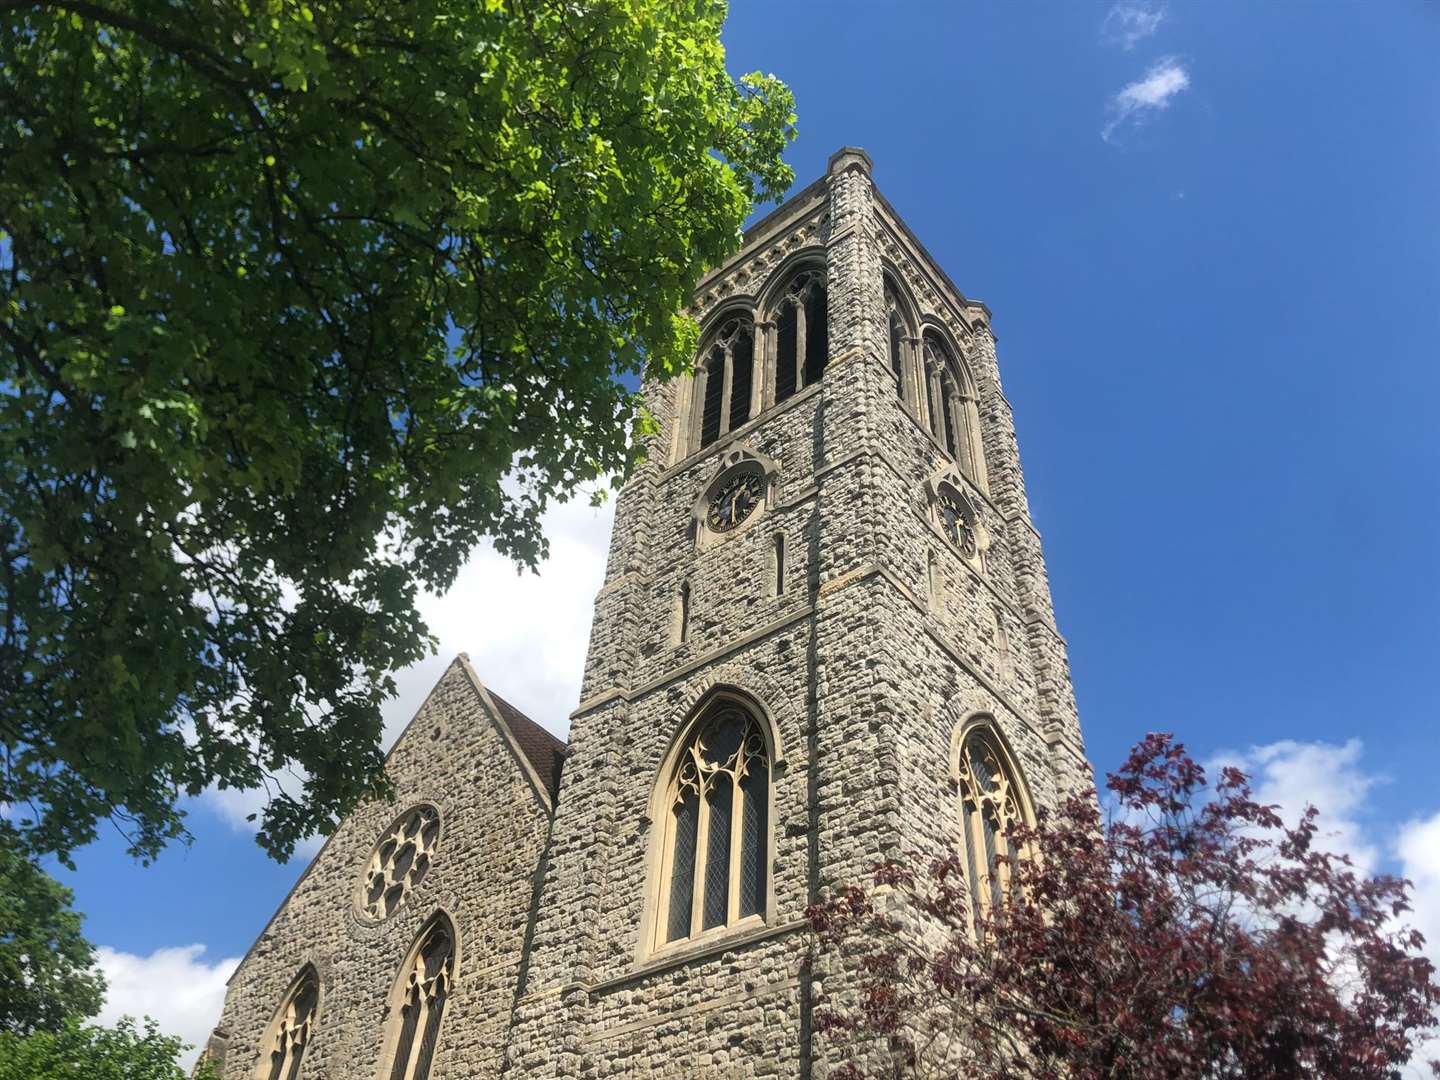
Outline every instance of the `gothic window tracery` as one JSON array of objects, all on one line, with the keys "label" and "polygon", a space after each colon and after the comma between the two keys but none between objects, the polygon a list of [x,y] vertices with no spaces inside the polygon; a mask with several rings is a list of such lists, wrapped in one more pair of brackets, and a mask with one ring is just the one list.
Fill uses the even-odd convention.
[{"label": "gothic window tracery", "polygon": [[824,273],[821,267],[800,271],[789,283],[779,302],[776,325],[775,399],[777,404],[820,379],[828,358],[828,320]]},{"label": "gothic window tracery", "polygon": [[385,1077],[389,1080],[428,1080],[438,1041],[440,1027],[447,1001],[453,985],[455,956],[455,941],[452,926],[444,916],[438,916],[423,930],[420,942],[402,974],[395,1001],[392,1025],[394,1040]]},{"label": "gothic window tracery", "polygon": [[369,862],[357,898],[357,906],[363,918],[372,921],[381,921],[393,914],[428,873],[440,832],[440,817],[433,806],[421,805],[412,808],[395,821],[378,842]]},{"label": "gothic window tracery", "polygon": [[768,888],[767,868],[770,837],[770,754],[762,726],[750,712],[731,700],[721,700],[706,713],[681,751],[666,790],[666,815],[657,940],[661,946],[765,916]]},{"label": "gothic window tracery", "polygon": [[308,1045],[319,1001],[319,981],[314,969],[307,966],[288,993],[285,1003],[272,1024],[266,1047],[257,1070],[257,1080],[296,1080]]},{"label": "gothic window tracery", "polygon": [[987,724],[969,731],[960,747],[956,769],[963,826],[967,873],[973,908],[978,915],[986,916],[998,909],[1009,890],[1014,862],[1024,854],[1010,834],[1014,826],[1029,824],[1028,799],[997,737]]}]

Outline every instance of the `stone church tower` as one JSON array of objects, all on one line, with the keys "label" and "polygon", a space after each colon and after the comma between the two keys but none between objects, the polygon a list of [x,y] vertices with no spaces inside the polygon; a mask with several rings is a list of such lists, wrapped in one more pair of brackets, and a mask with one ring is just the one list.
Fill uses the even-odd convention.
[{"label": "stone church tower", "polygon": [[597,599],[581,699],[564,746],[487,688],[461,656],[444,675],[390,755],[398,801],[358,809],[329,840],[237,970],[209,1050],[228,1080],[427,1080],[444,1077],[807,1076],[825,1073],[824,1052],[810,1038],[810,993],[793,948],[806,906],[833,885],[863,880],[887,855],[947,845],[965,850],[976,904],[994,903],[1002,823],[1027,816],[1088,775],[1063,641],[1056,628],[1039,537],[1029,517],[1009,403],[1001,390],[988,308],[960,293],[873,185],[869,156],[849,147],[832,156],[827,173],[747,231],[742,251],[700,283],[691,309],[703,328],[696,377],[645,389],[662,427],[643,466],[619,494],[605,582]]}]

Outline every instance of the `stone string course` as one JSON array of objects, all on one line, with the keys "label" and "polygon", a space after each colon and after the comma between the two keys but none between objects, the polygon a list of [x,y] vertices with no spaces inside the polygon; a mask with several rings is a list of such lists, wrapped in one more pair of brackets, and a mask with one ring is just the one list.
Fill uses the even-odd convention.
[{"label": "stone string course", "polygon": [[[1039,536],[1030,519],[1009,401],[1003,397],[988,309],[958,293],[874,187],[865,153],[848,148],[833,156],[829,173],[750,230],[741,253],[699,285],[692,312],[705,325],[720,307],[763,307],[798,258],[825,259],[831,360],[823,379],[696,454],[682,426],[688,392],[680,382],[645,389],[663,423],[644,464],[622,490],[558,796],[537,781],[463,656],[448,669],[388,759],[397,802],[361,808],[339,827],[234,974],[211,1048],[227,1080],[259,1076],[261,1047],[286,989],[306,962],[320,973],[322,1000],[301,1077],[388,1080],[381,1061],[395,978],[425,921],[440,910],[452,920],[458,942],[455,991],[447,1006],[431,1077],[820,1077],[831,1065],[808,1017],[818,987],[842,989],[853,974],[833,966],[802,977],[796,948],[805,907],[837,884],[863,880],[884,857],[957,843],[962,831],[949,754],[959,724],[987,715],[1011,748],[1035,805],[1049,805],[1088,774],[1063,639],[1056,628]],[[652,957],[642,937],[655,890],[653,796],[676,734],[717,687],[749,694],[774,730],[771,895],[765,925]],[[924,323],[944,329],[976,380],[987,474],[985,490],[969,484],[989,544],[977,564],[948,545],[931,508],[925,482],[954,464],[896,395],[885,352],[883,276],[888,269]],[[415,802],[433,803],[443,823],[430,871],[391,919],[370,927],[355,916],[356,884],[383,829]],[[775,489],[753,524],[697,546],[693,507],[735,447],[778,462]],[[675,618],[682,582],[690,587],[689,634],[678,642]],[[771,559],[776,533],[786,542],[783,590],[775,591]]]}]

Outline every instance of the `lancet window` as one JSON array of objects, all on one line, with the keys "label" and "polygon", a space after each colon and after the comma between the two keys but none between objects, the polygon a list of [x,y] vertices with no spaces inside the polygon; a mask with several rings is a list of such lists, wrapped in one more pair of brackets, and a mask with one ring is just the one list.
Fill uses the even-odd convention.
[{"label": "lancet window", "polygon": [[734,702],[723,698],[706,713],[681,751],[666,790],[666,811],[657,941],[663,946],[765,916],[768,888],[767,866],[770,841],[770,752],[762,726],[750,712]]},{"label": "lancet window", "polygon": [[1015,826],[1028,823],[1027,798],[994,732],[983,725],[970,731],[959,749],[957,772],[969,885],[975,912],[986,916],[1000,906],[1009,889],[1014,862],[1024,853],[1010,835]]},{"label": "lancet window", "polygon": [[779,303],[776,322],[775,401],[783,401],[820,378],[828,359],[828,314],[823,270],[819,267],[800,272],[790,282]]},{"label": "lancet window", "polygon": [[942,340],[934,332],[924,335],[922,351],[922,375],[925,383],[923,396],[927,407],[927,421],[932,434],[959,466],[962,472],[979,486],[984,486],[984,469],[980,438],[979,412],[971,382]]},{"label": "lancet window", "polygon": [[691,428],[698,433],[698,446],[703,448],[747,421],[752,416],[754,381],[754,325],[749,316],[736,314],[725,320],[711,339],[696,372],[695,401],[698,411]]},{"label": "lancet window", "polygon": [[901,309],[899,297],[891,282],[886,279],[884,294],[888,328],[888,342],[889,364],[896,383],[897,394],[902,401],[906,399],[909,379],[906,370],[905,350],[908,328]]},{"label": "lancet window", "polygon": [[448,920],[441,916],[432,921],[425,930],[401,977],[394,1003],[395,1014],[391,1021],[394,1040],[386,1076],[390,1080],[428,1080],[438,1041],[441,1022],[453,983],[455,956],[454,934]]},{"label": "lancet window", "polygon": [[298,1077],[305,1052],[308,1046],[319,1001],[319,981],[314,969],[307,966],[288,993],[284,1004],[271,1026],[266,1051],[262,1055],[257,1074],[258,1080],[294,1080]]}]

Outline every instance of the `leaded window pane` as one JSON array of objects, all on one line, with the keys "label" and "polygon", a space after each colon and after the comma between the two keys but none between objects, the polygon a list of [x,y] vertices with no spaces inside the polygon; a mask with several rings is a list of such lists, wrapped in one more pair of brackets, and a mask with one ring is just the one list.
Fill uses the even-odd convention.
[{"label": "leaded window pane", "polygon": [[701,446],[708,446],[719,437],[723,388],[724,348],[717,344],[712,350],[707,362],[707,372],[701,422]]},{"label": "leaded window pane", "polygon": [[823,287],[814,282],[810,287],[806,302],[806,352],[804,368],[804,382],[807,386],[819,380],[828,360],[828,319],[826,297]]},{"label": "leaded window pane", "polygon": [[903,398],[904,392],[903,358],[902,349],[902,324],[899,314],[892,311],[889,320],[889,347],[891,368],[896,380],[898,394]]},{"label": "leaded window pane", "polygon": [[777,402],[786,400],[796,392],[796,360],[798,313],[795,303],[783,303],[777,322],[776,397]]},{"label": "leaded window pane", "polygon": [[691,787],[674,810],[675,845],[671,874],[668,923],[666,941],[673,941],[690,936],[691,926],[699,803],[695,791]]},{"label": "leaded window pane", "polygon": [[703,929],[711,929],[727,923],[730,880],[730,845],[733,792],[728,776],[717,776],[713,782],[709,798],[708,829],[704,901]]},{"label": "leaded window pane", "polygon": [[732,345],[732,379],[729,424],[730,431],[738,428],[749,419],[752,388],[753,358],[753,338],[747,330],[740,329]]},{"label": "leaded window pane", "polygon": [[757,770],[747,774],[742,782],[743,802],[743,815],[740,878],[740,917],[764,912],[766,883],[766,838],[768,834],[768,771]]}]

